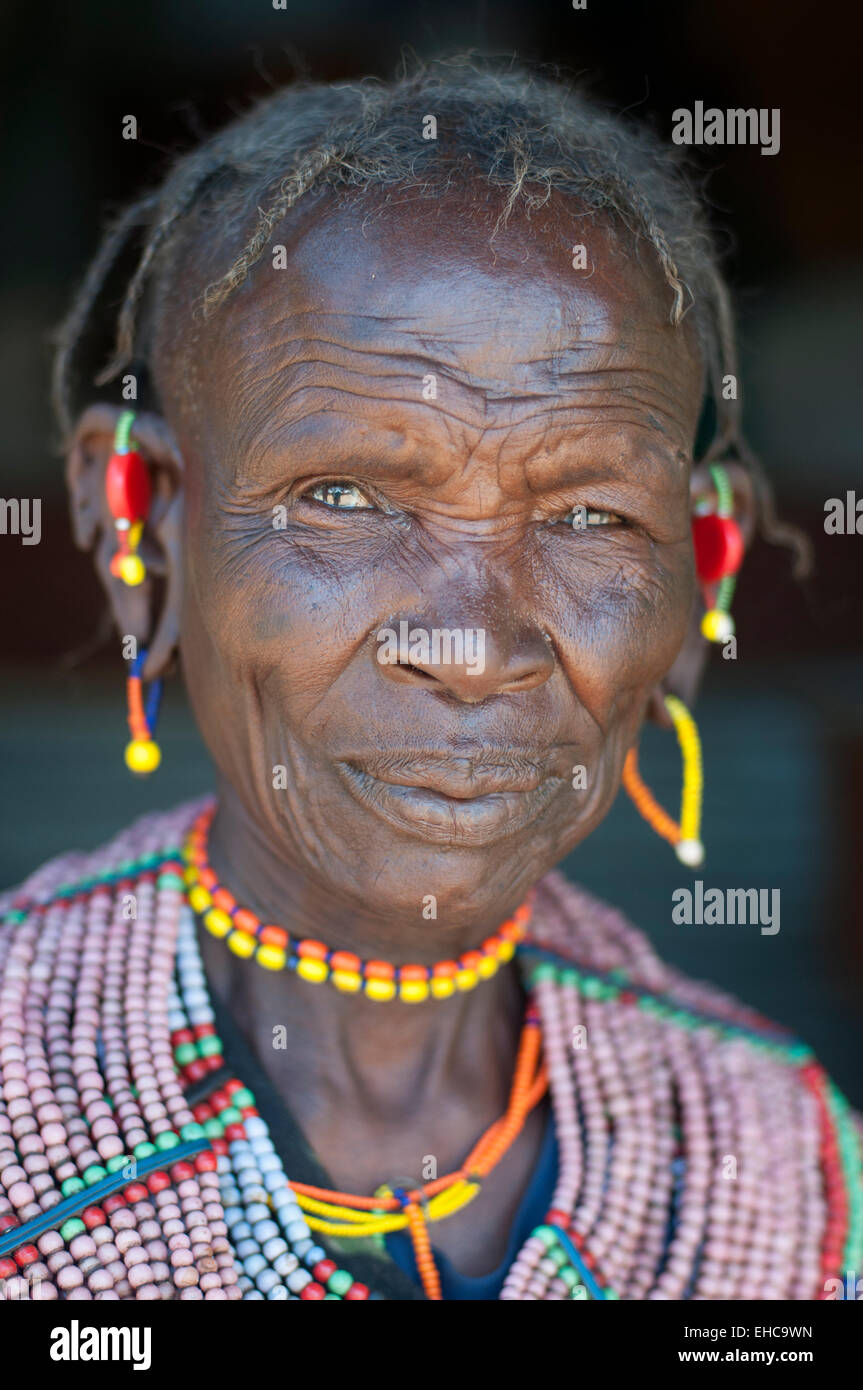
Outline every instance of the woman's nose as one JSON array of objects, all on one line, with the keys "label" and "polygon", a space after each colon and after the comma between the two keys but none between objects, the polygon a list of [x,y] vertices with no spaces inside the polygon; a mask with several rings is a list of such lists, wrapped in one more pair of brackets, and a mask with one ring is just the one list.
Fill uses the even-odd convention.
[{"label": "woman's nose", "polygon": [[426,620],[399,618],[376,632],[375,658],[384,677],[397,683],[427,687],[465,703],[478,703],[492,695],[528,691],[545,683],[554,671],[555,659],[551,646],[538,629],[511,630],[497,633],[486,627],[451,628],[429,627]]}]

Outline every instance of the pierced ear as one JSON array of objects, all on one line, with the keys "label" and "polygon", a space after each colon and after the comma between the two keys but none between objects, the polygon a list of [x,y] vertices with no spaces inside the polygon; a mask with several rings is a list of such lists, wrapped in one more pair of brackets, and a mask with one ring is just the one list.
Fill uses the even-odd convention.
[{"label": "pierced ear", "polygon": [[[645,717],[669,731],[674,726],[664,704],[664,695],[675,693],[690,708],[694,704],[707,660],[710,643],[702,636],[700,624],[704,609],[700,591],[696,585],[693,608],[686,637],[677,658],[664,679],[650,694]],[[736,461],[721,462],[734,494],[734,515],[740,527],[746,550],[751,546],[756,526],[756,501],[751,476],[746,468]],[[707,462],[694,465],[691,478],[690,493],[693,512],[699,500],[713,498],[715,490]]]},{"label": "pierced ear", "polygon": [[135,415],[132,436],[148,466],[153,496],[138,550],[147,570],[143,583],[132,588],[111,573],[110,562],[117,548],[114,520],[108,505],[105,484],[107,465],[113,451],[115,431],[123,410],[103,403],[89,407],[80,417],[66,456],[66,479],[69,492],[73,534],[76,546],[93,554],[96,571],[108,597],[113,619],[121,636],[131,635],[149,649],[143,676],[148,681],[165,674],[171,664],[178,641],[182,593],[182,460],[167,424],[157,415],[143,413]]}]

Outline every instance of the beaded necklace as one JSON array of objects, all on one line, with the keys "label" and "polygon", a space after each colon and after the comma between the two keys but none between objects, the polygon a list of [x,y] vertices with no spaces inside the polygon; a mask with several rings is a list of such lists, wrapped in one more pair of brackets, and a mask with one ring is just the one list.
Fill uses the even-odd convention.
[{"label": "beaded necklace", "polygon": [[[52,861],[5,901],[0,937],[0,1275],[8,1291],[77,1299],[368,1299],[377,1293],[314,1239],[300,1184],[292,1185],[251,1095],[239,1078],[222,1079],[223,1060],[183,879],[180,847],[199,806],[139,821],[98,854]],[[860,1267],[863,1251],[860,1122],[806,1048],[711,990],[676,977],[617,916],[550,874],[538,888],[530,938],[516,953],[540,1027],[560,1156],[552,1207],[507,1271],[501,1299],[824,1298],[828,1281]]]}]

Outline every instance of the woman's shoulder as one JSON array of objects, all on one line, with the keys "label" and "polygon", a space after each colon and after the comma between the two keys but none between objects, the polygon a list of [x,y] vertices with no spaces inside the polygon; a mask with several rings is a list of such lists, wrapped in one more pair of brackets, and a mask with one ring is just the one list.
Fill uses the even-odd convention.
[{"label": "woman's shoulder", "polygon": [[178,856],[186,832],[207,801],[205,796],[164,811],[145,814],[124,827],[108,841],[92,850],[74,850],[52,858],[42,864],[17,885],[0,892],[0,916],[6,920],[35,907],[43,907],[55,900],[86,891],[101,882],[109,883],[116,877],[127,878],[154,866],[158,861]]}]

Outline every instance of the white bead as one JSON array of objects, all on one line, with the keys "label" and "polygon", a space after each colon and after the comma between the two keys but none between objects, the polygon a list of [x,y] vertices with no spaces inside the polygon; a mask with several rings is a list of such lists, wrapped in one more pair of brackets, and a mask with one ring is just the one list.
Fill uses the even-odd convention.
[{"label": "white bead", "polygon": [[290,1291],[296,1293],[300,1293],[305,1286],[312,1281],[312,1275],[308,1271],[298,1268],[288,1276],[285,1282]]},{"label": "white bead", "polygon": [[683,839],[675,847],[675,852],[680,862],[689,867],[698,867],[703,863],[705,855],[704,846],[700,841],[692,839]]}]

